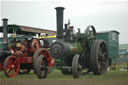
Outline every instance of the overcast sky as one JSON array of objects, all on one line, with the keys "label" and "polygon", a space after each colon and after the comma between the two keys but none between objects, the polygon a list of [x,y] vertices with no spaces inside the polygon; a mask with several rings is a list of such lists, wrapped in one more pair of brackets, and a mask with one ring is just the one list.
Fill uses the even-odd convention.
[{"label": "overcast sky", "polygon": [[[62,6],[65,7],[64,14],[64,23],[68,23],[68,19],[70,19],[72,25],[76,28],[76,32],[78,27],[81,28],[82,31],[84,31],[88,25],[94,25],[96,29],[96,31],[103,31],[116,30],[120,32],[120,44],[124,43],[128,43],[128,38],[127,40],[128,32],[128,1],[126,0],[24,0],[26,1],[20,0],[2,0],[0,3],[0,13],[1,19],[4,18],[8,18],[9,20],[9,24],[13,24],[29,26],[47,29],[54,30],[56,30],[56,12],[54,8],[58,6]],[[2,21],[0,21],[0,26],[2,25]]]}]

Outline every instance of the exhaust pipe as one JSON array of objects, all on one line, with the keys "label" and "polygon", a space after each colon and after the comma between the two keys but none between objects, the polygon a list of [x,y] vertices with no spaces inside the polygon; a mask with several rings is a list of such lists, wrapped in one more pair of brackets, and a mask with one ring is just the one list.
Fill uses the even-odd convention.
[{"label": "exhaust pipe", "polygon": [[55,8],[56,10],[56,14],[57,18],[56,16],[57,20],[57,39],[62,39],[63,37],[63,13],[64,7],[57,7]]},{"label": "exhaust pipe", "polygon": [[8,31],[7,25],[8,23],[8,19],[4,18],[3,21],[3,43],[6,44],[8,43],[7,31]]},{"label": "exhaust pipe", "polygon": [[7,37],[8,30],[8,26],[7,28],[8,23],[8,19],[4,18],[3,20],[2,18],[3,24],[3,41],[2,45],[3,43],[3,48],[0,48],[0,62],[5,60],[6,58],[7,57],[11,55],[12,55],[12,54],[11,50],[7,47],[8,41],[8,35]]}]

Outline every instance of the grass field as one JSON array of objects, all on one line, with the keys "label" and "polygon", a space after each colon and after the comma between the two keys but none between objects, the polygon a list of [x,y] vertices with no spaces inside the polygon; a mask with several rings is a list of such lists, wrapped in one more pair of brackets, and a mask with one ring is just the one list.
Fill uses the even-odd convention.
[{"label": "grass field", "polygon": [[[37,74],[32,73],[34,72],[32,70],[29,74],[25,75],[27,74],[23,75],[19,75],[13,78],[7,78],[4,73],[5,72],[0,72],[0,80],[5,81],[17,81],[18,79],[18,82],[22,83],[21,81],[25,80],[30,81],[28,85],[30,84],[31,85],[31,82],[33,85],[34,81],[40,82],[44,82],[43,83],[47,81],[48,82],[52,80],[53,82],[58,81],[58,80],[64,82],[64,83],[60,83],[63,85],[66,85],[64,84],[67,82],[70,81],[68,82],[72,81],[73,85],[83,85],[81,84],[77,84],[77,81],[81,82],[85,82],[89,84],[86,85],[88,85],[92,84],[93,85],[93,83],[97,83],[94,85],[128,85],[128,72],[126,71],[120,71],[120,67],[122,67],[122,65],[120,65],[115,69],[117,70],[111,70],[106,73],[106,74],[98,76],[96,75],[90,74],[84,75],[78,79],[73,79],[72,75],[64,75],[59,71],[61,70],[58,70],[54,69],[54,72],[49,73],[46,79],[38,79],[36,75]],[[6,85],[4,84],[0,84],[1,85]],[[57,85],[61,85],[59,84],[54,84]],[[63,81],[66,81],[66,82],[65,82]]]},{"label": "grass field", "polygon": [[[78,79],[83,80],[87,79],[85,80],[90,79],[105,79],[120,80],[128,80],[128,72],[126,71],[111,70],[109,71],[105,74],[103,75],[99,75],[101,76],[90,74],[84,75]],[[34,79],[38,80],[37,76],[35,76],[37,75],[32,72],[34,71],[32,71],[28,74],[19,75],[13,78],[7,78],[4,73],[5,72],[0,72],[0,79],[3,80],[7,80],[5,79],[9,80],[13,80],[24,79],[30,80]],[[54,70],[54,72],[49,73],[47,77],[48,81],[49,79],[60,80],[73,80],[73,79],[72,75],[64,75],[58,70]]]}]

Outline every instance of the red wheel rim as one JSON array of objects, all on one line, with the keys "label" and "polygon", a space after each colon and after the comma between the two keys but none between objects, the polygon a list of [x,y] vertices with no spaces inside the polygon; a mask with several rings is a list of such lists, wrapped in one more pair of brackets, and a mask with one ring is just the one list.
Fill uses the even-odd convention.
[{"label": "red wheel rim", "polygon": [[33,52],[34,52],[38,49],[40,48],[40,41],[38,39],[34,39],[33,38],[31,47]]},{"label": "red wheel rim", "polygon": [[51,62],[51,57],[49,51],[45,49],[43,49],[40,53],[39,55],[44,55],[46,58],[48,62],[48,66]]},{"label": "red wheel rim", "polygon": [[6,63],[5,66],[5,72],[8,77],[14,77],[19,73],[20,65],[17,58],[13,56],[9,56],[11,57],[8,57],[7,61],[4,63]]},{"label": "red wheel rim", "polygon": [[[40,53],[40,55],[44,55],[48,62],[48,66],[54,66],[54,61],[51,57],[49,51],[47,49],[43,49]],[[48,72],[50,72],[50,69],[48,69]]]}]

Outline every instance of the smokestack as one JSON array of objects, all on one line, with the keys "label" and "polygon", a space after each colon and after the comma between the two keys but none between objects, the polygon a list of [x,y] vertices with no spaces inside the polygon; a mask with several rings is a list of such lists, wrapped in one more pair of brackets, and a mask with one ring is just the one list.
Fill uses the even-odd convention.
[{"label": "smokestack", "polygon": [[7,30],[8,19],[4,18],[3,21],[3,41],[6,45],[8,43]]},{"label": "smokestack", "polygon": [[59,39],[63,38],[63,13],[64,7],[58,7],[54,8],[56,9],[57,23],[57,38]]}]

